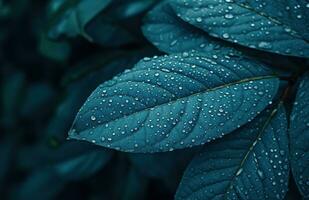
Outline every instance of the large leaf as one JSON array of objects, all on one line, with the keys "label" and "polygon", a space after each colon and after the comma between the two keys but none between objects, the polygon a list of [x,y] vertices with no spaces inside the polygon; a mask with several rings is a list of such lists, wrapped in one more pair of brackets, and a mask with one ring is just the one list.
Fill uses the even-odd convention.
[{"label": "large leaf", "polygon": [[278,88],[278,79],[261,65],[252,61],[238,57],[219,56],[211,53],[202,55],[186,53],[181,54],[143,59],[132,69],[99,86],[92,94],[80,110],[69,134],[69,138],[89,141],[99,145],[123,151],[134,152],[158,152],[189,147],[202,144],[222,136],[232,131],[251,120],[270,103]]},{"label": "large leaf", "polygon": [[61,141],[65,141],[67,133],[70,129],[70,127],[74,120],[76,114],[83,103],[91,93],[99,84],[112,78],[112,77],[128,68],[132,68],[136,62],[146,55],[151,55],[153,54],[152,50],[147,49],[143,49],[139,51],[132,51],[131,53],[125,54],[121,51],[113,51],[111,56],[100,53],[82,61],[76,66],[74,66],[75,72],[69,72],[64,79],[64,84],[68,84],[68,82],[72,82],[67,86],[63,100],[59,104],[52,117],[46,130],[46,137],[53,137]]},{"label": "large leaf", "polygon": [[309,137],[309,73],[307,73],[302,80],[299,87],[293,109],[291,116],[290,135],[291,159],[291,166],[295,181],[300,191],[305,198],[309,198],[309,143],[308,145]]},{"label": "large leaf", "polygon": [[280,107],[276,114],[276,110],[268,110],[264,112],[252,122],[231,134],[209,145],[206,145],[200,155],[195,157],[185,172],[176,195],[176,200],[192,199],[196,200],[200,199],[207,200],[214,199],[218,200],[225,199],[248,199],[252,200],[259,199],[283,199],[287,190],[289,173],[288,160],[288,149],[287,122],[284,108]]},{"label": "large leaf", "polygon": [[166,0],[157,6],[149,12],[145,19],[145,23],[142,29],[144,34],[156,47],[162,51],[169,53],[174,53],[192,50],[203,51],[207,52],[208,51],[216,49],[221,50],[229,50],[230,52],[237,51],[232,48],[227,46],[230,44],[216,38],[212,37],[205,32],[189,24],[178,18]]},{"label": "large leaf", "polygon": [[276,53],[304,57],[309,57],[309,18],[307,14],[308,10],[308,4],[305,0],[277,1],[271,1],[261,0],[257,1],[237,0],[172,0],[171,5],[177,14],[185,21],[195,26],[200,28],[208,33],[212,36],[253,48]]}]

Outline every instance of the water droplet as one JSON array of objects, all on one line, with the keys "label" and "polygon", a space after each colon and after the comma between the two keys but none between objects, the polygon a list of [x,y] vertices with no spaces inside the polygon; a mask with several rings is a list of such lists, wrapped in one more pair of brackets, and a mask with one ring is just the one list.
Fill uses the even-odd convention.
[{"label": "water droplet", "polygon": [[264,173],[260,170],[257,171],[257,172],[260,178],[263,179],[264,179]]},{"label": "water droplet", "polygon": [[150,61],[152,59],[148,57],[144,57],[143,60],[146,61]]},{"label": "water droplet", "polygon": [[267,42],[263,42],[263,41],[259,43],[258,46],[259,47],[264,49],[268,49],[272,48],[272,47],[271,43]]},{"label": "water droplet", "polygon": [[242,173],[243,169],[244,168],[241,168],[237,171],[236,176],[238,176]]},{"label": "water droplet", "polygon": [[224,33],[222,36],[224,37],[222,38],[228,39],[229,38],[229,34],[228,33]]},{"label": "water droplet", "polygon": [[202,18],[201,17],[197,17],[196,20],[198,22],[202,22]]},{"label": "water droplet", "polygon": [[95,121],[96,119],[96,117],[92,115],[91,118],[92,121]]},{"label": "water droplet", "polygon": [[188,57],[189,55],[189,53],[187,52],[183,52],[182,56],[184,57]]},{"label": "water droplet", "polygon": [[228,19],[232,19],[234,17],[233,14],[232,14],[228,13],[230,14],[225,14],[225,18]]}]

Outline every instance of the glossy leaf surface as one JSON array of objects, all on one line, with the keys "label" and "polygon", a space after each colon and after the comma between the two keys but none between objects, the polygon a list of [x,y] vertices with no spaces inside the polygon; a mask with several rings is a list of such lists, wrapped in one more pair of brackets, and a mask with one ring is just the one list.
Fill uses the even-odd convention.
[{"label": "glossy leaf surface", "polygon": [[305,198],[309,198],[309,143],[308,145],[309,137],[309,73],[306,73],[303,78],[298,89],[296,99],[294,103],[293,110],[291,115],[290,136],[291,158],[291,166],[295,181],[301,193]]},{"label": "glossy leaf surface", "polygon": [[287,190],[289,172],[288,159],[288,150],[287,121],[284,109],[281,107],[276,113],[271,110],[265,111],[252,122],[239,129],[227,136],[208,145],[206,145],[200,155],[196,156],[186,170],[176,194],[176,200],[202,200],[245,199],[255,200],[262,199],[283,199]]},{"label": "glossy leaf surface", "polygon": [[172,0],[171,5],[177,14],[185,21],[203,30],[213,36],[218,38],[245,46],[266,51],[287,55],[305,57],[309,57],[309,40],[308,36],[309,32],[308,15],[308,2],[303,0],[299,1],[295,0],[287,1],[274,1],[260,0],[256,1],[238,0]]},{"label": "glossy leaf surface", "polygon": [[158,5],[152,10],[148,13],[144,21],[143,32],[149,41],[153,43],[156,47],[162,51],[169,53],[175,53],[192,50],[202,51],[206,52],[212,50],[224,50],[231,53],[237,51],[230,47],[228,43],[213,37],[212,37],[205,32],[191,25],[179,18],[178,18],[169,4],[167,0]]},{"label": "glossy leaf surface", "polygon": [[184,52],[183,54],[143,59],[132,69],[99,86],[92,94],[80,110],[69,134],[69,138],[89,141],[99,145],[119,150],[133,152],[157,152],[190,147],[202,144],[223,136],[251,120],[270,103],[277,91],[278,85],[278,79],[268,70],[261,65],[247,59],[236,57],[226,57],[210,54],[198,55]]}]

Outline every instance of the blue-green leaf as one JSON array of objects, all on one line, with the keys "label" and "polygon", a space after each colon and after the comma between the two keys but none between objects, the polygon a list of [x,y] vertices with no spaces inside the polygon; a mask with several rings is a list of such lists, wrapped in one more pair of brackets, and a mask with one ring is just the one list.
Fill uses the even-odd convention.
[{"label": "blue-green leaf", "polygon": [[287,191],[289,173],[288,156],[287,120],[284,108],[281,106],[276,110],[266,110],[253,121],[245,126],[220,140],[205,146],[203,151],[197,156],[192,161],[185,172],[176,194],[176,200],[192,199],[197,200],[201,199],[206,200],[214,199],[218,200],[225,199],[248,199],[252,200],[259,199],[283,199]]},{"label": "blue-green leaf", "polygon": [[113,151],[103,148],[87,143],[79,141],[71,141],[63,144],[56,148],[47,148],[46,145],[39,145],[32,148],[24,148],[19,157],[19,163],[21,167],[26,168],[49,171],[54,174],[57,175],[59,180],[67,181],[74,180],[78,180],[90,177],[91,176],[104,167],[105,164],[109,161],[113,154]]},{"label": "blue-green leaf", "polygon": [[270,103],[278,88],[278,78],[274,77],[271,72],[261,65],[253,61],[238,57],[219,56],[211,53],[200,55],[185,52],[181,54],[150,58],[145,58],[132,69],[99,86],[88,99],[79,112],[69,134],[69,138],[89,141],[99,145],[118,150],[132,152],[158,152],[184,148],[202,144],[223,136],[251,120]]},{"label": "blue-green leaf", "polygon": [[169,53],[175,53],[187,51],[191,50],[204,51],[206,52],[212,50],[218,49],[222,50],[237,51],[230,47],[228,47],[229,43],[210,36],[205,32],[189,24],[178,18],[167,1],[164,1],[157,6],[149,12],[145,19],[145,23],[142,29],[144,34],[147,38],[150,41],[159,49],[164,52]]},{"label": "blue-green leaf", "polygon": [[275,1],[260,0],[256,1],[240,0],[172,0],[171,5],[179,17],[185,21],[207,32],[212,36],[228,41],[256,49],[287,55],[305,57],[309,57],[309,29],[308,4],[305,0]]},{"label": "blue-green leaf", "polygon": [[308,145],[309,137],[309,73],[304,75],[299,87],[291,116],[290,129],[289,133],[290,133],[291,162],[291,166],[295,181],[300,191],[304,198],[309,198],[309,143]]},{"label": "blue-green leaf", "polygon": [[99,0],[101,1],[93,0],[53,0],[50,5],[50,11],[52,16],[51,23],[51,27],[49,31],[49,37],[56,38],[62,35],[73,37],[73,36],[82,35],[89,39],[91,39],[85,32],[85,28],[87,24],[107,6],[112,0]]},{"label": "blue-green leaf", "polygon": [[15,191],[10,193],[10,197],[9,199],[15,200],[34,199],[38,199],[51,200],[56,199],[57,196],[64,187],[66,183],[61,180],[60,181],[58,176],[52,172],[48,170],[42,170],[40,171],[36,171],[30,174],[23,183],[22,183],[14,190]]},{"label": "blue-green leaf", "polygon": [[[70,82],[75,81],[68,85],[65,91],[65,96],[62,102],[60,102],[52,117],[46,130],[45,136],[49,137],[53,137],[60,141],[64,141],[72,123],[78,110],[83,104],[83,103],[95,88],[101,83],[110,79],[114,76],[128,68],[132,68],[136,62],[145,56],[153,54],[152,50],[145,49],[140,50],[142,51],[133,51],[130,53],[125,54],[117,51],[112,53],[112,56],[108,56],[100,53],[100,54],[95,55],[88,59],[84,60],[78,65],[74,66],[75,72],[70,72],[66,77],[63,82]],[[80,70],[76,70],[76,68],[81,68]],[[78,78],[78,81],[74,80]],[[91,72],[86,71],[90,70]]]}]

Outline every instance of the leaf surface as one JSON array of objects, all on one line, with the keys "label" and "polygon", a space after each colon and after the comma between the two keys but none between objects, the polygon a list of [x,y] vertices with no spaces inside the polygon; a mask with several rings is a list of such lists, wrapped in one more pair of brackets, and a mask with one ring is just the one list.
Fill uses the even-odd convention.
[{"label": "leaf surface", "polygon": [[219,56],[211,54],[198,55],[186,52],[181,54],[143,59],[132,69],[99,86],[87,100],[78,113],[69,134],[69,138],[89,141],[99,145],[123,151],[134,152],[158,152],[184,148],[200,145],[227,134],[251,120],[270,103],[278,88],[278,79],[262,65],[250,60],[238,57]]},{"label": "leaf surface", "polygon": [[309,32],[308,13],[308,2],[303,0],[277,1],[257,0],[259,1],[237,0],[172,0],[171,5],[179,17],[185,21],[207,32],[212,36],[228,41],[256,49],[287,55],[303,57],[309,57]]},{"label": "leaf surface", "polygon": [[216,38],[212,37],[205,32],[187,23],[181,19],[177,17],[173,10],[167,1],[161,3],[148,13],[144,21],[144,25],[142,28],[144,34],[147,38],[150,41],[159,49],[164,52],[169,53],[177,53],[192,50],[196,50],[202,52],[206,52],[212,50],[225,50],[231,53],[235,51],[232,47],[228,47],[229,43],[223,41]]},{"label": "leaf surface", "polygon": [[176,194],[176,200],[187,200],[192,199],[197,200],[201,199],[205,200],[238,199],[248,199],[252,200],[261,199],[283,199],[287,191],[289,173],[288,158],[288,149],[287,122],[284,108],[281,106],[276,113],[272,110],[265,111],[250,123],[223,138],[205,146],[201,153],[193,159],[185,172]]},{"label": "leaf surface", "polygon": [[298,89],[296,98],[291,116],[290,127],[290,132],[289,130],[290,135],[291,161],[291,166],[295,181],[300,191],[304,198],[309,198],[309,143],[308,145],[309,137],[309,73],[306,73],[303,78]]}]

